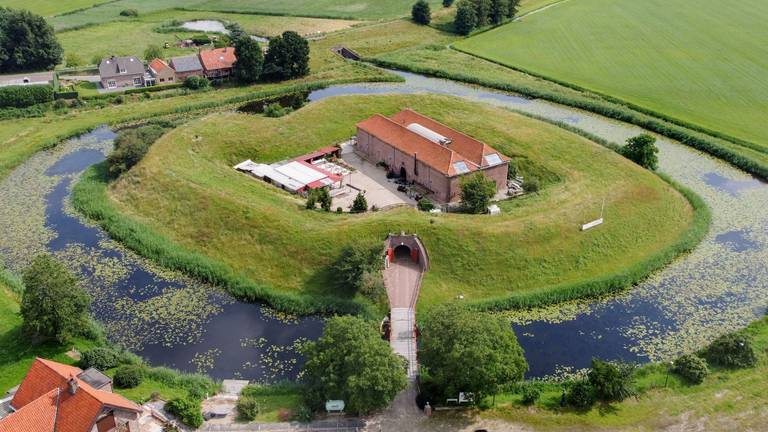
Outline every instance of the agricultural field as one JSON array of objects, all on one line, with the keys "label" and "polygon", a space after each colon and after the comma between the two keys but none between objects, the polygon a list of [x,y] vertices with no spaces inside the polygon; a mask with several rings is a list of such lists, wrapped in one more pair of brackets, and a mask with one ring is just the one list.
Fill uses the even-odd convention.
[{"label": "agricultural field", "polygon": [[[146,47],[153,44],[161,47],[167,42],[171,47],[164,50],[166,58],[187,53],[197,52],[197,48],[179,48],[174,45],[177,40],[189,38],[202,32],[187,31],[177,32],[157,32],[163,25],[169,25],[175,20],[184,22],[203,19],[239,23],[247,32],[267,37],[277,35],[287,30],[292,30],[302,34],[308,34],[320,32],[331,32],[347,28],[358,23],[354,21],[295,17],[285,17],[207,12],[165,11],[142,16],[130,21],[117,21],[71,30],[59,32],[57,36],[65,52],[65,57],[70,54],[74,54],[89,65],[95,57],[102,57],[110,54],[121,55],[137,55],[141,57]],[[116,34],[121,34],[120,38],[112,37]]]},{"label": "agricultural field", "polygon": [[100,4],[109,2],[109,0],[68,0],[64,1],[60,0],[1,0],[0,6],[18,9],[25,9],[45,17],[50,17],[71,12],[76,10],[89,8]]},{"label": "agricultural field", "polygon": [[768,74],[768,46],[761,42],[768,38],[768,31],[761,18],[768,14],[768,3],[758,0],[746,0],[723,9],[721,1],[707,0],[696,3],[695,7],[684,1],[579,0],[565,2],[516,22],[456,43],[456,48],[509,66],[520,68],[616,97],[675,118],[768,147],[768,129],[764,125],[765,114],[768,110],[768,83],[762,78]]},{"label": "agricultural field", "polygon": [[[316,102],[280,120],[237,113],[214,114],[171,131],[157,142],[142,162],[108,189],[117,209],[185,248],[200,252],[261,284],[286,292],[338,296],[327,268],[347,243],[379,244],[388,231],[418,232],[430,253],[432,265],[420,294],[420,311],[461,294],[470,301],[531,292],[557,284],[577,282],[634,265],[675,242],[691,223],[692,211],[686,200],[657,177],[604,148],[558,128],[502,110],[446,97],[428,96],[354,96]],[[519,159],[553,180],[540,194],[504,205],[505,215],[495,218],[460,215],[432,217],[408,208],[364,215],[330,214],[302,211],[303,200],[236,172],[230,167],[245,159],[272,162],[342,141],[354,133],[354,124],[374,113],[391,113],[408,106],[464,131]],[[608,219],[623,221],[589,233],[578,232],[579,223],[594,217],[602,196],[607,196]]]}]

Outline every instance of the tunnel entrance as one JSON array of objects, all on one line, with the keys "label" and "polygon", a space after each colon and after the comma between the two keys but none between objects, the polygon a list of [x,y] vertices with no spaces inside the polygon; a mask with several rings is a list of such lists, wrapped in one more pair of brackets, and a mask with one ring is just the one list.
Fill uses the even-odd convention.
[{"label": "tunnel entrance", "polygon": [[411,250],[408,246],[404,245],[400,245],[394,248],[394,259],[397,260],[411,260],[412,258],[411,254]]}]

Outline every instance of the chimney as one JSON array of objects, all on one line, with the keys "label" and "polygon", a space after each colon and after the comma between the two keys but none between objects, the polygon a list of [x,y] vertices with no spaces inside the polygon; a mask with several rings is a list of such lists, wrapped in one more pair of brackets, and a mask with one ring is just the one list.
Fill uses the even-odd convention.
[{"label": "chimney", "polygon": [[71,377],[68,382],[68,386],[69,388],[68,390],[70,395],[75,395],[79,387],[77,380],[74,376],[71,376]]}]

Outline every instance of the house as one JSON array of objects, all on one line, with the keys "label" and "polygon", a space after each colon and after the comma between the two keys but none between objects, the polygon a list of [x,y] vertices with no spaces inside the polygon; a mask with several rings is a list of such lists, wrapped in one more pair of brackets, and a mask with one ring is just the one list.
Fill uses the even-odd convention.
[{"label": "house", "polygon": [[199,52],[200,61],[203,67],[204,75],[210,79],[221,79],[229,77],[232,73],[233,66],[236,61],[235,50],[233,47],[227,47],[215,49],[204,49]]},{"label": "house", "polygon": [[155,80],[155,84],[163,84],[174,83],[176,80],[176,74],[175,70],[168,65],[165,61],[156,58],[149,63],[148,68],[149,72]]},{"label": "house", "polygon": [[[82,370],[78,368],[38,358],[33,363],[21,385],[11,399],[0,401],[10,414],[0,419],[0,432],[139,432],[139,418],[142,412],[141,407],[119,395],[111,393],[111,379],[95,369]],[[5,410],[0,407],[0,414]]]},{"label": "house", "polygon": [[375,115],[357,124],[357,137],[356,152],[371,163],[387,165],[390,171],[431,191],[436,201],[447,203],[457,201],[460,196],[460,178],[465,175],[481,172],[487,177],[495,181],[498,191],[506,190],[509,158],[503,155],[491,147],[479,141],[412,110],[406,109],[390,117]]},{"label": "house", "polygon": [[43,85],[52,84],[54,80],[54,71],[49,71],[47,72],[39,72],[22,74],[4,75],[0,75],[0,87],[20,85]]},{"label": "house", "polygon": [[197,55],[190,55],[186,56],[176,57],[170,59],[170,66],[174,69],[176,78],[177,81],[182,82],[191,76],[203,76],[203,67]]},{"label": "house", "polygon": [[151,78],[146,72],[143,62],[135,56],[123,57],[118,57],[112,56],[102,60],[99,66],[99,70],[102,87],[108,89],[112,89],[130,87],[141,87],[145,86],[145,78]]}]

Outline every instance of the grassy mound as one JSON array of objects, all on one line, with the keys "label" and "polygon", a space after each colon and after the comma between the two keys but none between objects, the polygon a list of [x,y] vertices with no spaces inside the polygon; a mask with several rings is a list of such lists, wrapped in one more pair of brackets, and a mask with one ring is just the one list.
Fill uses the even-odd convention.
[{"label": "grassy mound", "polygon": [[[427,96],[356,96],[330,99],[310,105],[287,117],[272,119],[232,113],[213,115],[170,132],[155,144],[141,164],[108,189],[112,203],[139,229],[170,240],[181,250],[195,250],[273,294],[309,295],[321,302],[347,297],[351,294],[337,291],[327,268],[345,245],[357,242],[377,244],[390,232],[405,231],[418,233],[430,252],[432,268],[426,276],[420,298],[422,308],[463,295],[471,302],[534,293],[538,303],[548,287],[582,282],[648,262],[661,251],[676,247],[692,221],[693,210],[684,197],[656,176],[628,162],[611,151],[561,129],[502,110],[447,97]],[[483,140],[508,155],[527,159],[531,166],[539,166],[562,179],[536,195],[501,204],[505,214],[499,217],[444,215],[436,218],[410,209],[360,215],[338,215],[304,211],[300,199],[236,172],[230,166],[246,158],[271,162],[344,140],[354,133],[354,123],[374,113],[393,113],[407,105]],[[578,225],[597,216],[602,198],[606,198],[606,224],[595,231],[581,233]]]},{"label": "grassy mound", "polygon": [[768,147],[768,134],[762,117],[768,109],[768,84],[756,78],[768,73],[768,52],[761,42],[768,34],[760,18],[768,12],[765,1],[751,0],[740,2],[737,7],[721,8],[721,2],[710,0],[699,2],[693,8],[689,2],[585,0],[562,3],[546,11],[458,43],[456,47],[491,60],[615,96],[650,110]]}]

